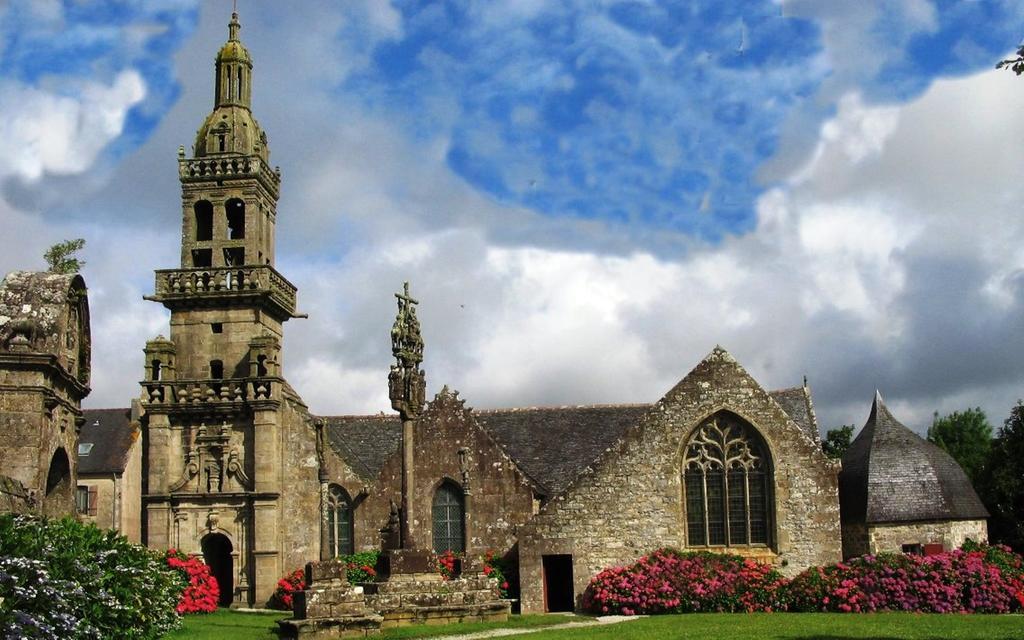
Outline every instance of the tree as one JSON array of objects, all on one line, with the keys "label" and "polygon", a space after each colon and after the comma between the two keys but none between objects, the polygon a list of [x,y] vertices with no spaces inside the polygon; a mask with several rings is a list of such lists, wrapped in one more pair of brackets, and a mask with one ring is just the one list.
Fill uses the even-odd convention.
[{"label": "tree", "polygon": [[944,450],[959,463],[975,486],[989,455],[992,443],[993,429],[980,407],[959,412],[955,412],[940,418],[937,411],[934,415],[933,424],[928,428],[927,439]]},{"label": "tree", "polygon": [[1003,60],[996,64],[996,69],[1009,68],[1019,76],[1024,72],[1024,45],[1021,45],[1016,52],[1017,57]]},{"label": "tree", "polygon": [[82,237],[57,243],[49,248],[43,256],[48,264],[50,272],[64,274],[78,273],[86,263],[74,255],[85,247],[85,241]]},{"label": "tree", "polygon": [[853,425],[844,425],[827,431],[825,440],[822,443],[822,449],[828,457],[836,459],[841,459],[851,444],[854,427]]},{"label": "tree", "polygon": [[989,459],[983,471],[979,485],[982,500],[992,516],[989,522],[989,532],[991,540],[1009,545],[1019,552],[1024,551],[1024,401],[1018,401],[992,443]]}]

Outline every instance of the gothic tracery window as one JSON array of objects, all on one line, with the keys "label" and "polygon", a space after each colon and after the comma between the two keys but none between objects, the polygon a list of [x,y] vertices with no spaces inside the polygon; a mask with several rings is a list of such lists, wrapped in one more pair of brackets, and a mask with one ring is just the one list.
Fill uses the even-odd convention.
[{"label": "gothic tracery window", "polygon": [[328,489],[326,508],[327,542],[331,557],[353,554],[354,547],[352,503],[348,494],[342,487],[332,484]]},{"label": "gothic tracery window", "polygon": [[753,427],[731,414],[719,413],[704,422],[691,437],[684,450],[683,473],[688,546],[742,546],[770,544],[770,521],[772,510],[771,487],[771,461],[767,448]]},{"label": "gothic tracery window", "polygon": [[433,531],[433,548],[435,552],[440,553],[450,550],[457,553],[465,551],[465,521],[464,498],[462,489],[452,481],[445,481],[439,486],[434,495],[432,509]]}]

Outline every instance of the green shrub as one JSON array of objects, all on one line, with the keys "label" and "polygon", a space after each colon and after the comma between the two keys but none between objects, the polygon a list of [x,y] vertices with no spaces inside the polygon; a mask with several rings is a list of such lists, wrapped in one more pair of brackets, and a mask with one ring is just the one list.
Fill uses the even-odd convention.
[{"label": "green shrub", "polygon": [[377,575],[376,566],[381,551],[367,551],[346,555],[340,556],[340,559],[348,562],[347,573],[347,579],[352,584],[375,581]]},{"label": "green shrub", "polygon": [[7,638],[110,638],[143,639],[158,638],[181,622],[175,608],[185,583],[177,572],[167,566],[162,555],[128,542],[123,536],[69,519],[51,520],[0,514],[0,627]]}]

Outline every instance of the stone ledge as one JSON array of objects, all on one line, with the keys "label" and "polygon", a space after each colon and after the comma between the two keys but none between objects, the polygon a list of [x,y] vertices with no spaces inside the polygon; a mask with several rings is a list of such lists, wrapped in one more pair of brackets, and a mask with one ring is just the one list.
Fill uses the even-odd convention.
[{"label": "stone ledge", "polygon": [[278,621],[282,638],[289,639],[315,640],[331,638],[354,638],[378,635],[385,618],[374,614],[361,614],[359,615],[345,615],[327,618],[309,618],[300,620],[288,619]]}]

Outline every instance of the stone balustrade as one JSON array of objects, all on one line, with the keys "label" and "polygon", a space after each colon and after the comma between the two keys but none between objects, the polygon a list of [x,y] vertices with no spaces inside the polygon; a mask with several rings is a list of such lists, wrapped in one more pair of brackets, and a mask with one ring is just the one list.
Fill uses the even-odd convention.
[{"label": "stone balustrade", "polygon": [[179,159],[179,176],[184,183],[193,180],[207,180],[211,178],[255,178],[263,181],[275,197],[279,194],[280,175],[277,169],[272,169],[258,156],[230,156],[228,157],[209,157],[189,159]]},{"label": "stone balustrade", "polygon": [[281,383],[278,378],[238,378],[222,379],[145,381],[141,383],[143,387],[142,402],[152,405],[174,405],[236,403],[277,399]]},{"label": "stone balustrade", "polygon": [[210,267],[156,270],[155,293],[152,299],[160,301],[183,300],[197,297],[215,295],[225,295],[246,296],[254,294],[266,294],[287,315],[294,315],[296,303],[296,287],[269,265],[245,265],[234,267]]}]

